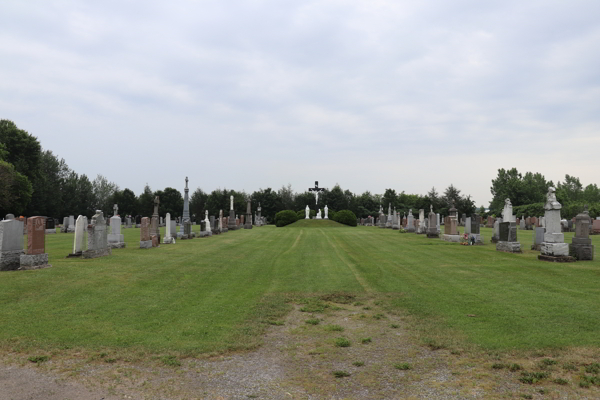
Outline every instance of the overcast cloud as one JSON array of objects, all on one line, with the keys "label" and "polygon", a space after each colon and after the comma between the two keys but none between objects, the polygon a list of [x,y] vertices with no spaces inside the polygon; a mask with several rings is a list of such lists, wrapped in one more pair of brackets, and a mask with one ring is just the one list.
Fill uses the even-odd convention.
[{"label": "overcast cloud", "polygon": [[580,177],[583,185],[600,182],[600,1],[280,1],[8,1],[0,4],[0,118],[9,119],[38,138],[44,147],[65,159],[71,169],[93,179],[99,174],[139,194],[147,182],[154,191],[172,186],[183,191],[185,175],[189,176],[191,189],[227,188],[248,191],[291,184],[294,190],[303,191],[319,179],[320,186],[381,193],[387,188],[424,195],[433,185],[440,193],[451,183],[486,207],[491,199],[489,188],[500,167],[539,172],[556,183],[568,174]]}]

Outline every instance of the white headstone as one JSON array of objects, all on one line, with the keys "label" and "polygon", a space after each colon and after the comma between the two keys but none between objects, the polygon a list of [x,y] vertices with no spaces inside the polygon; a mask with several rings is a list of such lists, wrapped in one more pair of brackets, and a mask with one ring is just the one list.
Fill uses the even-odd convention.
[{"label": "white headstone", "polygon": [[[208,210],[206,210],[205,213],[205,221],[204,219],[205,225],[205,231],[210,232],[212,232],[210,221],[208,215]],[[233,196],[231,196],[232,202],[233,200]]]},{"label": "white headstone", "polygon": [[168,237],[172,237],[171,232],[171,227],[170,220],[171,222],[170,213],[166,213],[166,235],[164,236]]},{"label": "white headstone", "polygon": [[83,251],[83,245],[85,242],[84,237],[85,231],[87,227],[87,218],[81,215],[79,215],[76,221],[75,229],[74,240],[73,254]]}]

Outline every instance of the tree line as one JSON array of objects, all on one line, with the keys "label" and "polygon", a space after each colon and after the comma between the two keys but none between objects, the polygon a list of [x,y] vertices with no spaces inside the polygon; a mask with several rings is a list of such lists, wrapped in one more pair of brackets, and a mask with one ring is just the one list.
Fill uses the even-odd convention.
[{"label": "tree line", "polygon": [[[151,216],[153,212],[153,202],[155,195],[160,197],[159,213],[163,217],[168,211],[173,219],[182,216],[184,201],[181,190],[170,187],[155,191],[147,184],[138,196],[129,188],[123,189],[100,174],[92,180],[84,174],[79,174],[69,168],[65,160],[56,155],[50,150],[44,150],[36,137],[17,127],[11,120],[0,120],[0,213],[31,216],[40,215],[60,219],[69,215],[85,215],[90,217],[98,210],[102,210],[106,216],[113,215],[113,204],[118,204],[120,215]],[[431,205],[435,211],[446,216],[453,203],[459,213],[472,214],[477,209],[469,196],[462,195],[459,189],[451,185],[440,195],[434,187],[427,195],[409,194],[389,188],[382,194],[374,194],[368,191],[361,194],[356,194],[335,184],[331,189],[326,189],[319,194],[319,208],[327,207],[333,211],[350,210],[359,218],[379,215],[380,206],[386,214],[389,205],[402,215],[410,210],[417,216],[419,208],[428,211]],[[251,193],[223,188],[216,189],[208,193],[199,188],[190,193],[189,206],[191,216],[196,220],[203,219],[206,210],[212,215],[218,215],[221,209],[227,217],[229,213],[230,196],[234,196],[234,209],[236,214],[241,215],[246,213],[246,201],[250,197],[253,213],[260,204],[263,216],[272,222],[277,212],[285,210],[303,211],[307,205],[315,211],[315,194],[308,191],[295,192],[289,184],[277,190],[270,188],[260,189]],[[183,178],[180,187],[185,187]]]},{"label": "tree line", "polygon": [[515,167],[509,170],[499,169],[497,177],[492,180],[491,192],[493,197],[488,210],[491,215],[501,216],[506,197],[510,199],[513,206],[513,213],[517,216],[543,216],[547,193],[549,187],[555,187],[557,200],[562,205],[561,217],[568,219],[573,218],[584,209],[585,205],[588,205],[590,216],[594,218],[600,215],[600,188],[595,184],[590,184],[584,187],[578,177],[566,174],[563,182],[559,181],[555,184],[550,180],[546,180],[542,174],[529,172],[522,174]]}]

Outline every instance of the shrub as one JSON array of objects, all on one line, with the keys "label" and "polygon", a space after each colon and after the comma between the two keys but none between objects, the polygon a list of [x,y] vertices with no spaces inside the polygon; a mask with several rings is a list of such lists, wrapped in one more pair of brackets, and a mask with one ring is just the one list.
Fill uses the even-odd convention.
[{"label": "shrub", "polygon": [[401,370],[408,370],[412,369],[412,366],[408,363],[398,363],[394,365],[395,368]]},{"label": "shrub", "polygon": [[357,226],[357,220],[356,216],[352,211],[348,210],[341,210],[343,211],[336,212],[334,217],[333,220],[339,223],[344,224],[350,226]]},{"label": "shrub", "polygon": [[346,371],[340,370],[336,370],[338,371],[334,371],[333,374],[336,378],[341,378],[351,376],[349,375],[351,374]]},{"label": "shrub", "polygon": [[335,339],[335,345],[338,347],[350,347],[351,344],[349,340],[343,337],[340,337]]},{"label": "shrub", "polygon": [[298,219],[297,213],[291,210],[285,210],[277,213],[275,217],[275,222],[277,227],[280,227],[285,226],[297,221]]},{"label": "shrub", "polygon": [[[295,212],[298,218],[298,220],[305,219],[305,209]],[[309,218],[316,217],[316,212],[314,209],[310,209],[309,216]]]}]

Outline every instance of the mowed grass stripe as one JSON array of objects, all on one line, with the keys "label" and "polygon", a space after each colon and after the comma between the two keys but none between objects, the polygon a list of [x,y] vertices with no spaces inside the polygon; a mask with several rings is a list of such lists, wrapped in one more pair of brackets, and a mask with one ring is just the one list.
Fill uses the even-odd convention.
[{"label": "mowed grass stripe", "polygon": [[[428,334],[453,339],[453,335],[485,348],[504,350],[599,345],[600,262],[596,261],[571,264],[555,264],[537,261],[536,252],[527,251],[519,255],[499,253],[489,241],[491,230],[482,229],[487,241],[485,246],[465,247],[418,235],[371,227],[343,227],[331,221],[303,221],[284,228],[266,227],[235,231],[212,237],[181,241],[149,250],[139,250],[139,229],[124,229],[128,248],[114,250],[112,256],[93,260],[64,259],[72,249],[73,234],[47,235],[47,248],[53,268],[39,271],[6,272],[0,275],[0,343],[48,347],[67,346],[116,348],[141,347],[154,352],[173,351],[194,354],[241,348],[251,345],[262,331],[259,324],[284,312],[286,299],[341,291],[387,296],[393,309],[409,313]],[[522,248],[528,249],[530,235],[520,233]]]}]

